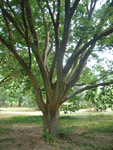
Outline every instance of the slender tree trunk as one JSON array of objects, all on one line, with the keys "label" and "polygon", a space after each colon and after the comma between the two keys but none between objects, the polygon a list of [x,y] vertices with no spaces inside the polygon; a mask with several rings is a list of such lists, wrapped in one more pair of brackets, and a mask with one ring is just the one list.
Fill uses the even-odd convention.
[{"label": "slender tree trunk", "polygon": [[12,107],[13,105],[12,101],[10,106]]},{"label": "slender tree trunk", "polygon": [[43,117],[43,128],[44,132],[48,132],[50,134],[57,136],[59,133],[59,110],[55,111],[51,111],[49,109],[47,115]]},{"label": "slender tree trunk", "polygon": [[19,101],[18,104],[19,107],[21,107],[22,101]]}]

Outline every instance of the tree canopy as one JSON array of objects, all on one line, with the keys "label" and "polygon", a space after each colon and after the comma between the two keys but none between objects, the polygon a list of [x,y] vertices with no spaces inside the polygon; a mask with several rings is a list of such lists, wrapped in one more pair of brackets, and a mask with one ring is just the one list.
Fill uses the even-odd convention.
[{"label": "tree canopy", "polygon": [[[113,34],[113,14],[113,4],[110,0],[106,0],[104,4],[99,8],[97,6],[100,1],[98,0],[46,0],[43,1],[39,0],[1,0],[0,3],[0,42],[1,40],[0,49],[1,47],[0,54],[4,54],[5,50],[7,55],[13,55],[22,68],[21,72],[25,71],[25,73],[30,79],[31,83],[35,90],[36,100],[44,116],[44,128],[48,128],[50,133],[58,133],[58,118],[57,113],[60,106],[64,102],[74,96],[86,90],[100,86],[108,85],[113,83],[113,80],[101,80],[109,75],[112,75],[112,71],[111,69],[107,75],[107,71],[105,71],[96,76],[92,78],[87,78],[87,74],[85,74],[86,66],[88,60],[94,57],[98,60],[97,53],[101,52],[107,49],[112,50]],[[78,86],[79,88],[72,88]],[[75,91],[71,90],[75,89]],[[9,68],[10,71],[10,65]]]}]

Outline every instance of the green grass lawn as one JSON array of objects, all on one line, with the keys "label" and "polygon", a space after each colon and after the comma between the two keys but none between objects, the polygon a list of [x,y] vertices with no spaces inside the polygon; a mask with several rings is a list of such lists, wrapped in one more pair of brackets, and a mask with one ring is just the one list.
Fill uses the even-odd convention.
[{"label": "green grass lawn", "polygon": [[[111,113],[76,113],[78,114],[70,115],[62,115],[60,118],[60,127],[61,125],[60,137],[55,139],[54,142],[49,145],[49,143],[44,140],[41,135],[42,133],[42,120],[43,120],[42,116],[17,116],[8,118],[0,119],[0,150],[29,150],[33,149],[36,150],[40,150],[45,149],[44,146],[49,150],[102,150],[113,150],[113,114]],[[38,143],[36,143],[40,140],[42,142]],[[37,149],[37,144],[40,145]]]}]

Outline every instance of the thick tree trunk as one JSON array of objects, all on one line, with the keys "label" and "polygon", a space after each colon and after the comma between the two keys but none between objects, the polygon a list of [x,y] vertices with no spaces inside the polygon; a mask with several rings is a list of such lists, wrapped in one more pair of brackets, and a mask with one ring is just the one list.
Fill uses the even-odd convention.
[{"label": "thick tree trunk", "polygon": [[48,133],[53,135],[58,136],[59,132],[59,110],[55,111],[51,111],[51,113],[49,110],[46,116],[44,116],[43,121],[43,128],[44,132],[48,132]]}]

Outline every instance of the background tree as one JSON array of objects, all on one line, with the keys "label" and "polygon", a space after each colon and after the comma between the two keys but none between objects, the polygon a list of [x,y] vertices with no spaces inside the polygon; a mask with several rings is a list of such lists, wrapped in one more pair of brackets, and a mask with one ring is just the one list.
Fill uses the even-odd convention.
[{"label": "background tree", "polygon": [[[108,85],[113,83],[113,81],[107,81],[103,83],[101,79],[104,78],[99,76],[98,75],[97,79],[90,82],[85,82],[81,83],[79,80],[87,63],[88,59],[95,49],[99,50],[101,48],[102,51],[106,47],[111,47],[111,42],[113,38],[112,11],[112,6],[109,0],[105,2],[105,3],[100,9],[96,9],[97,0],[92,1],[92,0],[86,1],[88,0],[79,1],[81,0],[67,0],[63,1],[59,0],[46,0],[42,1],[38,0],[11,0],[13,1],[5,0],[0,0],[0,22],[1,20],[0,28],[1,32],[0,36],[1,46],[3,45],[2,52],[6,49],[12,53],[25,72],[29,78],[34,89],[37,103],[40,109],[43,113],[44,119],[44,130],[48,129],[49,133],[57,135],[59,132],[59,109],[60,105],[75,95],[80,93],[91,88],[95,88],[102,85]],[[79,89],[70,94],[71,89],[79,83]],[[33,60],[36,63],[32,63]],[[40,78],[42,79],[40,83]]]}]

